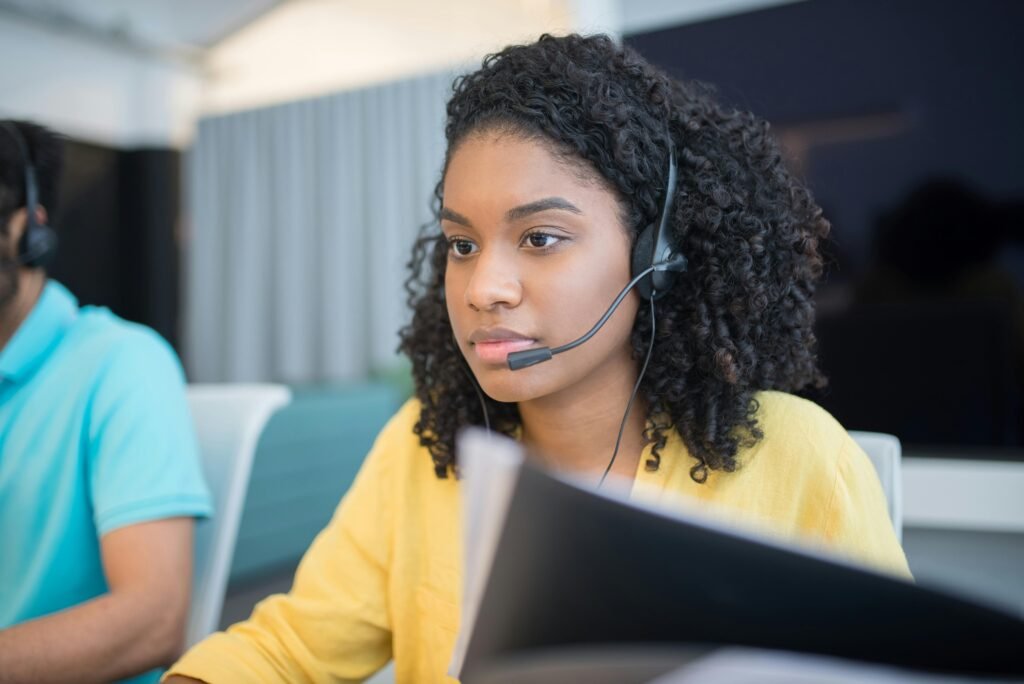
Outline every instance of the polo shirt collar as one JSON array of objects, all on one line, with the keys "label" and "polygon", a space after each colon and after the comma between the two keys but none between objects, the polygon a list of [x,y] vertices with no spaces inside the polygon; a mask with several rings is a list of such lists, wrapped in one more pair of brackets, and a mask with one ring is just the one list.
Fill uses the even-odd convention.
[{"label": "polo shirt collar", "polygon": [[65,287],[53,280],[48,280],[37,302],[0,354],[0,381],[19,383],[25,381],[42,364],[76,319],[78,312],[78,301]]}]

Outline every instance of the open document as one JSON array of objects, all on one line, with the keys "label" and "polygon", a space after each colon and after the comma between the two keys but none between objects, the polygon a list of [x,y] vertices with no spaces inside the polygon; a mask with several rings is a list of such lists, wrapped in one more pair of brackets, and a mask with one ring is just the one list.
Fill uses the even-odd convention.
[{"label": "open document", "polygon": [[[639,505],[615,494],[591,490],[526,463],[520,444],[478,431],[465,433],[459,441],[459,458],[465,477],[464,614],[449,673],[466,683],[507,681],[496,675],[534,657],[585,650],[657,653],[646,662],[661,662],[661,673],[704,658],[714,648],[732,646],[825,656],[842,661],[892,666],[902,671],[951,674],[966,677],[1024,677],[1024,621],[1005,612],[885,575],[827,556],[735,530],[701,515],[681,514]],[[653,671],[648,678],[631,679],[624,674],[617,681],[653,681]],[[518,681],[548,681],[541,677],[519,677]]]}]

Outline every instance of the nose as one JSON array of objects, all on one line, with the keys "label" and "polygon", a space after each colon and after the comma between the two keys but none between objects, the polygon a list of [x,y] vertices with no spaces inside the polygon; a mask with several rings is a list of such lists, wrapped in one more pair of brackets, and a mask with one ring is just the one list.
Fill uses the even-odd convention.
[{"label": "nose", "polygon": [[465,291],[465,301],[470,308],[479,311],[490,310],[501,306],[512,308],[519,305],[522,297],[522,287],[514,256],[506,254],[499,250],[485,250],[475,259],[472,266],[473,270]]}]

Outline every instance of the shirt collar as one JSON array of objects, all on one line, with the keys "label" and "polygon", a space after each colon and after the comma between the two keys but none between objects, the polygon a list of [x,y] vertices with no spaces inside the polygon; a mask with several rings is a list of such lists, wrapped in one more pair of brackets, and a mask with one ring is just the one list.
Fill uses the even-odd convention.
[{"label": "shirt collar", "polygon": [[37,302],[0,354],[0,381],[17,383],[24,382],[46,359],[77,317],[78,309],[77,299],[61,284],[53,280],[48,280]]}]

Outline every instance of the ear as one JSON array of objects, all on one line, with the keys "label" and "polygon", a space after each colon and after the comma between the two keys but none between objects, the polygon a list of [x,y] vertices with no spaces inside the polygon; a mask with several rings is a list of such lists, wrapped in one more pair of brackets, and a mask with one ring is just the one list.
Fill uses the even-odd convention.
[{"label": "ear", "polygon": [[25,230],[27,225],[27,210],[23,207],[12,213],[9,219],[4,231],[0,232],[0,247],[5,257],[14,258],[17,254],[18,245]]},{"label": "ear", "polygon": [[[20,240],[27,226],[27,209],[23,207],[13,212],[6,227],[8,233],[16,242]],[[35,215],[35,221],[37,225],[47,225],[48,221],[48,213],[45,207],[41,206],[36,206]]]}]

